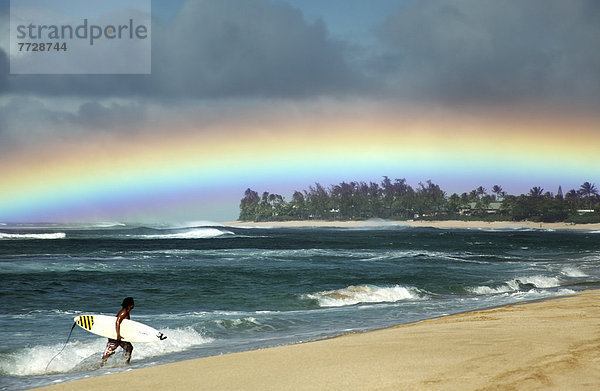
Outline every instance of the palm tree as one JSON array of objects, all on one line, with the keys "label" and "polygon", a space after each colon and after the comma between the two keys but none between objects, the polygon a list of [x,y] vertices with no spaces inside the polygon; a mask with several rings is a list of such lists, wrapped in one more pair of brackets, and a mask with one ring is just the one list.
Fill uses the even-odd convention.
[{"label": "palm tree", "polygon": [[531,189],[530,190],[529,195],[533,197],[540,197],[543,195],[544,189],[536,186]]},{"label": "palm tree", "polygon": [[580,188],[579,192],[584,196],[587,198],[594,196],[598,196],[599,192],[595,185],[590,183],[591,182],[586,182],[580,186]]},{"label": "palm tree", "polygon": [[479,198],[478,195],[477,190],[472,190],[469,194],[469,202],[477,202]]},{"label": "palm tree", "polygon": [[504,197],[506,193],[505,193],[500,185],[494,185],[492,189],[492,192],[497,195],[498,198],[504,198]]},{"label": "palm tree", "polygon": [[588,203],[588,209],[591,209],[592,201],[593,198],[599,196],[599,192],[595,185],[590,183],[586,181],[585,183],[580,186],[579,192],[583,197],[587,199]]}]

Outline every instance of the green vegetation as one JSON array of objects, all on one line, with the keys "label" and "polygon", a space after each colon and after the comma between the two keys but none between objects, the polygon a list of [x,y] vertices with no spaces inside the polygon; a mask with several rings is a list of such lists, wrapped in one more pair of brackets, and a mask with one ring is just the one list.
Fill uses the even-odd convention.
[{"label": "green vegetation", "polygon": [[432,220],[446,220],[450,219],[495,221],[502,220],[520,221],[589,223],[600,222],[600,193],[594,184],[586,182],[577,190],[570,190],[564,195],[560,186],[556,195],[534,186],[529,193],[516,196],[506,194],[498,184],[493,187],[490,194],[485,188],[479,187],[468,193],[447,195],[440,187],[429,180],[425,183],[419,183],[417,188],[413,188],[403,179],[390,180],[386,175],[380,183],[352,182],[333,185],[326,189],[318,183],[301,192],[296,190],[288,203],[282,195],[265,192],[261,196],[255,191],[247,188],[240,204],[240,221],[328,220],[363,220],[373,218],[397,220],[415,219]]}]

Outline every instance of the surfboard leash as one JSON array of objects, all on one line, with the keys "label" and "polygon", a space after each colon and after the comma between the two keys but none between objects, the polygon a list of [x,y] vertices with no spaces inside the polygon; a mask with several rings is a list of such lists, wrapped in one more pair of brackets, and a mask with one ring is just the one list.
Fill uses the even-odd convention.
[{"label": "surfboard leash", "polygon": [[69,340],[76,325],[75,321],[72,326],[67,339],[61,350],[50,360],[45,369],[45,375],[47,372],[47,370],[50,364],[65,348]]}]

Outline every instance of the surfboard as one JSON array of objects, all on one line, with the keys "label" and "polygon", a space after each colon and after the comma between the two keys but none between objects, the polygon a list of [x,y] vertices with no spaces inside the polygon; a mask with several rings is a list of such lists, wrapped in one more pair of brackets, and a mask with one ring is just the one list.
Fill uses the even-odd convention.
[{"label": "surfboard", "polygon": [[[116,339],[116,321],[118,319],[114,316],[86,314],[74,317],[74,322],[83,329],[90,332],[107,338]],[[129,342],[155,342],[167,338],[164,334],[153,328],[140,322],[124,319],[120,326],[120,333],[123,340]]]}]

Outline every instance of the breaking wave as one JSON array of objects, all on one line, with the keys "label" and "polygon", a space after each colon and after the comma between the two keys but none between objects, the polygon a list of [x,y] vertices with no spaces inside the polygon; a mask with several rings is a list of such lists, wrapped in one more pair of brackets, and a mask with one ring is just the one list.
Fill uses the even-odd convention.
[{"label": "breaking wave", "polygon": [[[0,354],[0,375],[19,376],[30,376],[43,375],[47,373],[68,373],[100,369],[100,358],[106,344],[106,339],[100,337],[92,341],[84,342],[69,342],[64,349],[56,358],[52,359],[63,347],[62,343],[50,345],[40,345],[17,350],[13,352]],[[195,346],[212,342],[212,338],[206,337],[190,327],[179,329],[163,329],[164,333],[169,337],[165,340],[155,343],[135,343],[132,359],[132,364],[136,361],[182,351]],[[108,362],[106,368],[124,366],[121,348]]]},{"label": "breaking wave", "polygon": [[222,226],[222,224],[216,222],[205,220],[202,220],[198,221],[191,221],[178,224],[174,224],[169,226],[169,228],[174,229],[198,228],[205,227],[209,227]]},{"label": "breaking wave", "polygon": [[127,225],[128,224],[117,222],[99,222],[89,226],[92,228],[107,228],[122,227],[126,227]]},{"label": "breaking wave", "polygon": [[567,266],[562,269],[561,273],[566,276],[575,278],[580,277],[587,277],[588,275],[576,267],[572,266]]},{"label": "breaking wave", "polygon": [[520,277],[506,281],[504,284],[495,287],[489,286],[480,286],[469,289],[471,292],[480,295],[505,293],[519,291],[527,291],[538,288],[554,288],[560,286],[560,280],[555,277],[551,277],[538,275],[536,276],[532,276]]},{"label": "breaking wave", "polygon": [[405,287],[397,285],[390,287],[380,287],[372,285],[360,285],[358,286],[349,286],[343,289],[324,291],[305,295],[306,298],[314,300],[322,307],[337,307],[353,305],[361,303],[372,303],[395,302],[405,300],[416,300],[425,299],[427,295],[423,295],[419,289],[412,287]]},{"label": "breaking wave", "polygon": [[234,233],[230,231],[225,230],[221,230],[214,228],[197,228],[181,232],[167,233],[161,233],[140,235],[136,235],[137,238],[150,239],[200,239],[213,238],[223,236],[234,235]]},{"label": "breaking wave", "polygon": [[20,234],[14,233],[0,233],[0,239],[13,239],[17,240],[26,239],[64,239],[67,233],[59,232],[57,233],[30,233],[26,234],[18,233]]}]

